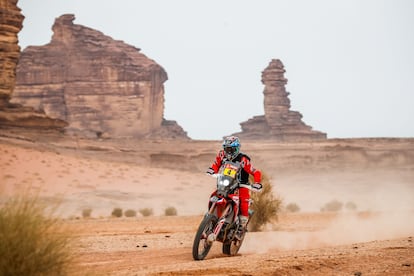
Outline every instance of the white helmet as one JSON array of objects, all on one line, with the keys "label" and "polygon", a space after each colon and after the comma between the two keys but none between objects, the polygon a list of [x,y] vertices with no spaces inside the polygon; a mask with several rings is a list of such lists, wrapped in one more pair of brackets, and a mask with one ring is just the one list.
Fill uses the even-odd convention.
[{"label": "white helmet", "polygon": [[225,152],[226,158],[231,161],[232,160],[236,157],[237,157],[240,151],[240,146],[241,146],[239,138],[235,136],[230,136],[225,138],[222,145]]}]

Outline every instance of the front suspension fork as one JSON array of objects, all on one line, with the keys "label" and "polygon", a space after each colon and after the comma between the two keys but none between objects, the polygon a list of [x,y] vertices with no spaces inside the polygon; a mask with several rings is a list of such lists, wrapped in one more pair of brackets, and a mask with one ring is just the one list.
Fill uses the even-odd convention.
[{"label": "front suspension fork", "polygon": [[[231,207],[229,203],[221,213],[220,219],[217,224],[213,231],[208,237],[208,241],[212,242],[215,241],[223,226],[225,222],[226,218],[226,217]],[[214,209],[218,207],[215,205],[217,204],[213,203],[209,211],[210,214],[214,213]]]}]

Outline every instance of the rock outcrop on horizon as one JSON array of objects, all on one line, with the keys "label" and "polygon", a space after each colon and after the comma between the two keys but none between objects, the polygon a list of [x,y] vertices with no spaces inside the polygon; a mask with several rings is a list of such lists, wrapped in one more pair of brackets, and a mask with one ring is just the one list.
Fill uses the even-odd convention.
[{"label": "rock outcrop on horizon", "polygon": [[279,59],[273,59],[262,73],[262,82],[265,86],[263,93],[264,95],[264,107],[265,115],[260,116],[256,116],[240,124],[243,131],[233,134],[245,139],[261,139],[286,141],[295,140],[310,140],[327,139],[326,133],[314,130],[303,122],[301,113],[290,110],[290,101],[288,97],[289,93],[285,88],[287,80],[284,76],[285,71],[284,66]]},{"label": "rock outcrop on horizon", "polygon": [[124,137],[145,138],[149,137],[166,138],[180,138],[189,139],[185,131],[174,121],[167,120],[163,117],[164,109],[164,83],[168,78],[164,69],[154,61],[142,54],[139,49],[105,35],[97,30],[73,23],[75,16],[71,14],[67,14],[57,17],[52,28],[53,34],[50,43],[42,46],[30,46],[22,51],[17,68],[17,80],[12,102],[32,107],[37,110],[43,111],[49,116],[69,123],[64,132],[84,137]]},{"label": "rock outcrop on horizon", "polygon": [[50,118],[41,111],[37,111],[30,107],[24,107],[18,104],[11,104],[10,100],[14,90],[16,81],[16,69],[20,52],[20,48],[18,44],[18,34],[22,28],[24,17],[21,13],[21,9],[17,5],[17,0],[0,0],[0,89],[0,127],[19,127],[30,128],[53,129],[61,129],[67,125],[64,121]]}]

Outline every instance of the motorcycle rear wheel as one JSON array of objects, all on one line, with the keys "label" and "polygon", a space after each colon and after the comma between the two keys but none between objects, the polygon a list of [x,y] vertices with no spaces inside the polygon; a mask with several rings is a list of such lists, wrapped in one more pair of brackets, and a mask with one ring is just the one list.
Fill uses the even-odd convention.
[{"label": "motorcycle rear wheel", "polygon": [[213,242],[207,240],[208,236],[213,233],[213,231],[218,221],[217,217],[211,214],[207,214],[202,221],[196,233],[193,244],[192,253],[194,260],[203,260],[207,255],[212,246]]}]

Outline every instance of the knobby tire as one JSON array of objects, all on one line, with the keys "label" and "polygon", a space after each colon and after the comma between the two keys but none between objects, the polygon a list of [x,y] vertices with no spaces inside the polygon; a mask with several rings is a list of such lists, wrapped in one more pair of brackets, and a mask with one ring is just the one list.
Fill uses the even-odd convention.
[{"label": "knobby tire", "polygon": [[[192,252],[194,260],[203,260],[207,255],[211,248],[213,243],[208,243],[207,240],[208,235],[212,233],[217,222],[217,217],[211,214],[207,214],[202,221],[196,233],[193,244],[193,248]],[[200,248],[201,246],[201,250],[200,252]]]}]

